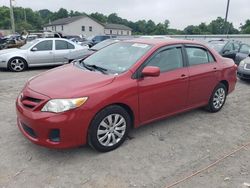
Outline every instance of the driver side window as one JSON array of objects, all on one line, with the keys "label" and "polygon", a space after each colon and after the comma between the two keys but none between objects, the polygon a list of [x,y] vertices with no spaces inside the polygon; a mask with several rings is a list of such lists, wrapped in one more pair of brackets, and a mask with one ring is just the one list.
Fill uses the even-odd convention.
[{"label": "driver side window", "polygon": [[174,48],[167,49],[163,51],[162,51],[157,54],[151,59],[147,65],[148,66],[155,66],[159,67],[161,72],[169,71],[174,70],[178,68],[184,67],[183,66],[183,61],[182,56],[181,47],[172,47]]},{"label": "driver side window", "polygon": [[33,48],[37,48],[37,51],[51,51],[52,49],[53,44],[52,40],[45,40],[47,41],[43,41],[34,46]]}]

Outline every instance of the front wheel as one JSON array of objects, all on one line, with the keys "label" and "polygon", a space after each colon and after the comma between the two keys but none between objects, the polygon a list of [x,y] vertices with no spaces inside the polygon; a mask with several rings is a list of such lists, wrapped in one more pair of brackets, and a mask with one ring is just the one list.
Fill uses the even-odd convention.
[{"label": "front wheel", "polygon": [[119,106],[113,105],[115,106],[110,106],[104,109],[97,114],[91,123],[88,135],[88,142],[90,146],[91,146],[98,151],[103,152],[107,152],[115,149],[121,145],[125,140],[127,136],[129,129],[131,125],[131,119],[129,115],[125,109]]},{"label": "front wheel", "polygon": [[219,84],[218,84],[216,88],[214,90],[211,97],[210,98],[208,106],[205,108],[209,111],[215,113],[213,112],[217,112],[220,111],[225,103],[227,95],[227,90],[225,85],[221,83]]},{"label": "front wheel", "polygon": [[21,58],[15,57],[17,58],[12,58],[8,63],[8,69],[11,71],[16,72],[20,72],[26,69],[27,68],[27,64],[25,60]]}]

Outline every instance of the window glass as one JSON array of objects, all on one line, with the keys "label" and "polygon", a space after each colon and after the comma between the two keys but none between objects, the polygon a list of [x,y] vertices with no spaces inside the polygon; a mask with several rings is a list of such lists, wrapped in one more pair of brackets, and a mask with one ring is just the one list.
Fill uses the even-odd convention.
[{"label": "window glass", "polygon": [[148,66],[156,66],[160,68],[161,72],[168,71],[183,67],[183,62],[181,48],[179,47],[173,47],[175,48],[168,49],[158,53],[151,59],[147,65]]},{"label": "window glass", "polygon": [[230,52],[234,50],[233,43],[229,43],[224,47],[224,51],[228,50]]},{"label": "window glass", "polygon": [[92,26],[89,26],[89,31],[92,32]]},{"label": "window glass", "polygon": [[240,49],[240,52],[243,53],[249,54],[250,52],[250,46],[243,44]]},{"label": "window glass", "polygon": [[85,31],[85,26],[82,26],[82,31]]},{"label": "window glass", "polygon": [[205,49],[194,47],[186,47],[186,49],[188,57],[189,64],[190,66],[195,65],[204,64],[210,62],[209,57],[207,54],[207,51]]},{"label": "window glass", "polygon": [[215,62],[215,60],[211,53],[209,52],[207,52],[208,56],[209,62]]},{"label": "window glass", "polygon": [[52,44],[53,46],[52,40],[45,40],[47,41],[43,41],[34,46],[34,48],[37,48],[37,51],[48,51],[52,50]]},{"label": "window glass", "polygon": [[118,73],[118,74],[126,71],[133,65],[144,55],[150,50],[152,46],[147,44],[140,43],[126,42],[117,42],[119,43],[112,44],[96,52],[95,53],[84,60],[85,64],[94,65],[102,67],[109,70],[109,71],[114,73]]},{"label": "window glass", "polygon": [[70,44],[69,42],[65,41],[56,40],[56,50],[61,50],[70,49],[74,49],[75,48],[74,45]]},{"label": "window glass", "polygon": [[240,44],[236,42],[234,44],[234,48],[237,52],[239,50],[240,46]]}]

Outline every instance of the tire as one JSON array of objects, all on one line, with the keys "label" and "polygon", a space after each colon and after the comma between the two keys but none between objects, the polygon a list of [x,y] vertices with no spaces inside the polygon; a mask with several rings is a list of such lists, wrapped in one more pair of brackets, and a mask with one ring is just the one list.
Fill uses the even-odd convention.
[{"label": "tire", "polygon": [[21,72],[25,70],[26,68],[27,70],[28,65],[27,67],[27,63],[23,58],[17,57],[13,57],[15,58],[10,59],[8,63],[8,69],[13,72]]},{"label": "tire", "polygon": [[100,152],[107,152],[115,149],[119,147],[125,140],[127,136],[132,123],[131,122],[131,118],[127,111],[123,108],[119,106],[115,105],[112,105],[100,111],[94,118],[91,123],[88,134],[88,142],[91,147]]},{"label": "tire", "polygon": [[226,100],[227,94],[227,89],[225,85],[221,83],[219,83],[214,90],[211,96],[207,107],[206,108],[208,111],[214,113],[220,111],[224,105]]}]

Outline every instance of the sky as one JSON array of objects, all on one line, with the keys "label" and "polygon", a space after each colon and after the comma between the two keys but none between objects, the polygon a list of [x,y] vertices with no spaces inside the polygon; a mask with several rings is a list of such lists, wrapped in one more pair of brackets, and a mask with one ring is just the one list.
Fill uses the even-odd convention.
[{"label": "sky", "polygon": [[[113,13],[117,13],[121,17],[132,21],[136,21],[144,19],[147,20],[152,19],[155,23],[164,22],[167,18],[170,22],[170,28],[183,29],[189,25],[199,25],[201,22],[210,23],[210,21],[215,19],[219,16],[224,18],[226,10],[227,0],[14,0],[14,6],[19,6],[27,8],[32,8],[33,10],[48,9],[52,11],[56,11],[61,8],[82,12],[90,13],[97,12],[107,15]],[[239,28],[241,23],[244,24],[247,19],[250,19],[250,0],[230,0],[230,5],[228,21],[233,23],[236,28]],[[9,7],[9,0],[0,0],[0,6],[4,5]]]}]

